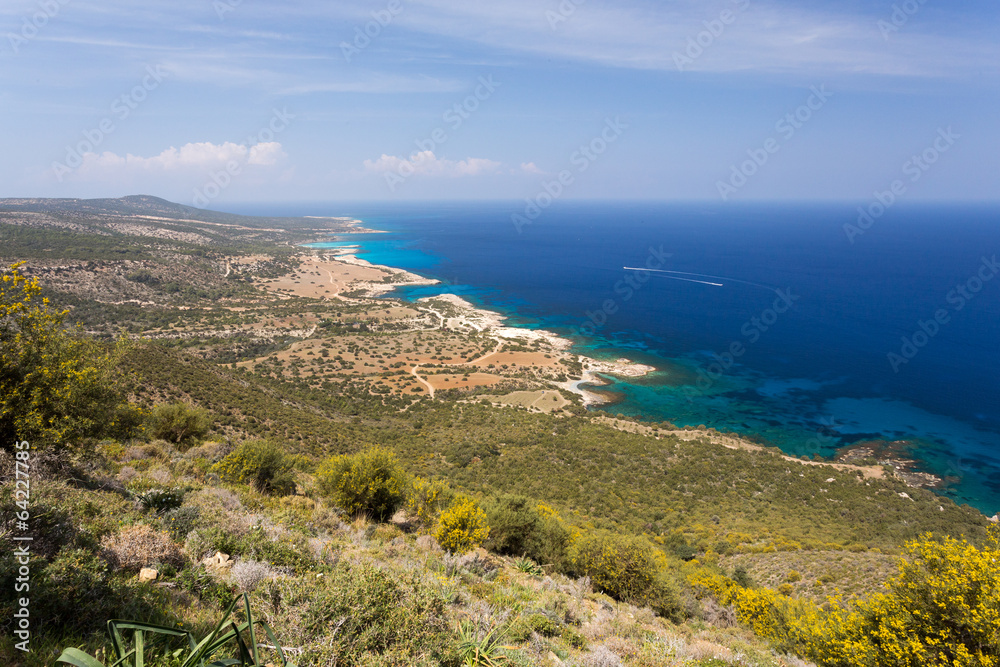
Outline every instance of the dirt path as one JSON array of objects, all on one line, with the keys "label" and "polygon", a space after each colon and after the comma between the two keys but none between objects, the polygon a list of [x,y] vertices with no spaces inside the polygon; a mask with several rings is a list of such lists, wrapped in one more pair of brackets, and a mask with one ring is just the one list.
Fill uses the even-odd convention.
[{"label": "dirt path", "polygon": [[433,386],[427,381],[419,375],[417,371],[420,367],[420,364],[412,368],[410,372],[418,381],[427,388],[430,397],[433,398],[435,397],[435,390]]}]

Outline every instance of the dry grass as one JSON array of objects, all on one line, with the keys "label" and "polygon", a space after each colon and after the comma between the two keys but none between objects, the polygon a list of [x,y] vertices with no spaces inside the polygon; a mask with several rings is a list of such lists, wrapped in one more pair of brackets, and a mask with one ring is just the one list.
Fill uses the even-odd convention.
[{"label": "dry grass", "polygon": [[155,530],[147,525],[141,524],[128,527],[116,534],[107,536],[101,542],[101,546],[105,553],[107,559],[113,566],[127,571],[138,572],[141,568],[151,566],[158,563],[168,564],[180,567],[184,565],[185,559],[180,549],[167,533]]}]

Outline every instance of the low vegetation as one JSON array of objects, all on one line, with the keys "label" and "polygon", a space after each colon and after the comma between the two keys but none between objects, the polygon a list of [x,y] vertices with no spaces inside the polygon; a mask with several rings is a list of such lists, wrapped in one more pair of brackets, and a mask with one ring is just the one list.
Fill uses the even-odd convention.
[{"label": "low vegetation", "polygon": [[[825,666],[998,665],[998,534],[980,513],[896,478],[787,460],[770,448],[730,448],[715,432],[595,418],[580,407],[500,407],[484,389],[457,388],[466,374],[451,366],[494,354],[507,355],[482,373],[525,392],[540,376],[516,367],[517,355],[542,354],[528,345],[499,346],[477,334],[396,329],[385,302],[264,298],[252,280],[294,270],[290,252],[264,249],[309,236],[303,231],[205,229],[168,207],[162,235],[117,245],[101,239],[121,228],[94,221],[94,259],[45,268],[53,279],[102,261],[101,279],[130,295],[156,295],[160,305],[145,309],[63,290],[55,297],[71,314],[44,300],[43,286],[16,266],[4,271],[0,294],[0,535],[15,534],[17,512],[31,515],[31,654],[0,642],[0,662],[35,667],[54,664],[174,666],[229,659],[243,665],[481,665],[605,667],[677,665],[779,667]],[[0,232],[37,263],[67,249],[62,233],[9,222],[23,212],[0,211]],[[119,317],[151,340],[87,336],[67,323]],[[15,502],[15,440],[31,442],[32,491],[23,508]],[[0,588],[12,591],[21,566],[10,552],[0,556]],[[10,639],[15,600],[0,597],[0,635]],[[420,379],[445,386],[432,401]],[[176,279],[162,271],[186,257]],[[228,310],[205,301],[227,298]]]}]

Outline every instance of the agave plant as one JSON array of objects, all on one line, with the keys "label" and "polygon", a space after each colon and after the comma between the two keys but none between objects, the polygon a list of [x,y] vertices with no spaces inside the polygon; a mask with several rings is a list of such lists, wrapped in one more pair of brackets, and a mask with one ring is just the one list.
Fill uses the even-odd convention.
[{"label": "agave plant", "polygon": [[[248,596],[244,593],[230,604],[223,617],[212,632],[198,643],[190,632],[164,626],[115,619],[108,622],[108,631],[111,639],[112,659],[107,665],[76,648],[66,648],[56,662],[79,667],[145,667],[146,635],[161,635],[186,638],[189,645],[186,656],[184,648],[174,654],[181,667],[261,667],[255,625],[260,625],[277,651],[283,667],[296,667],[287,661],[284,651],[276,639],[272,629],[263,621],[253,619]],[[238,658],[225,658],[205,663],[230,644],[230,652],[234,647],[238,652]],[[238,625],[231,617],[241,599],[246,613],[246,622]],[[132,632],[132,647],[129,651],[122,633]]]},{"label": "agave plant", "polygon": [[505,637],[502,627],[497,624],[483,634],[476,623],[469,621],[463,621],[459,627],[459,636],[458,649],[464,664],[468,667],[499,667],[508,662],[508,658],[501,652],[506,647],[501,644]]},{"label": "agave plant", "polygon": [[542,576],[544,572],[543,568],[528,557],[522,557],[514,562],[515,569],[523,573],[535,576]]}]

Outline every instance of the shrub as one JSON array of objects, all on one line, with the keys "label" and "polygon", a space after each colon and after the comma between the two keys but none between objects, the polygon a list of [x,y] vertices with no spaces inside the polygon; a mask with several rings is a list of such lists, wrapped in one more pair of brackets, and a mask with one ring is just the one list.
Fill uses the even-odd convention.
[{"label": "shrub", "polygon": [[505,494],[483,503],[491,533],[486,545],[491,550],[504,555],[517,556],[526,555],[543,564],[554,565],[559,569],[564,569],[570,535],[568,529],[553,511],[541,512],[533,501],[525,496]]},{"label": "shrub", "polygon": [[299,664],[336,665],[340,667],[408,666],[425,667],[444,665],[455,667],[458,663],[442,597],[415,572],[388,571],[368,562],[354,564],[342,561],[324,573],[324,578],[283,578],[262,586],[256,594],[269,603],[261,607],[271,625],[283,627],[282,638],[287,644],[306,647],[306,652],[298,659]]},{"label": "shrub", "polygon": [[207,571],[204,566],[199,565],[198,567],[182,570],[177,576],[177,582],[181,588],[197,595],[199,599],[212,602],[221,608],[225,608],[237,591],[235,586],[229,583],[220,581]]},{"label": "shrub", "polygon": [[357,454],[333,457],[323,462],[317,471],[316,476],[320,490],[349,515],[367,513],[379,522],[387,520],[404,504],[408,482],[406,474],[399,464],[394,454],[385,449],[373,448]]},{"label": "shrub", "polygon": [[180,550],[167,533],[157,531],[144,523],[125,528],[121,532],[102,538],[101,545],[110,563],[115,567],[133,572],[156,563],[166,563],[180,567],[186,562]]},{"label": "shrub", "polygon": [[128,348],[123,340],[111,351],[64,328],[64,312],[55,311],[41,295],[41,287],[36,279],[29,279],[19,272],[20,263],[0,272],[0,392],[0,448],[13,452],[15,443],[28,440],[34,450],[48,446],[60,448],[107,438],[123,440],[137,434],[141,419],[138,409],[127,402],[115,367]]},{"label": "shrub", "polygon": [[815,611],[799,614],[790,622],[792,638],[802,653],[822,666],[886,667],[900,665],[960,665],[964,667],[995,665],[1000,651],[1000,637],[996,630],[1000,612],[1000,529],[994,527],[985,545],[980,548],[966,541],[947,537],[937,541],[929,534],[907,545],[906,555],[900,561],[898,574],[888,582],[886,592],[874,595],[851,608],[836,608],[824,617]]},{"label": "shrub", "polygon": [[488,538],[490,531],[485,512],[470,498],[463,496],[458,496],[450,508],[443,512],[438,521],[435,533],[435,537],[442,548],[457,553],[463,553],[480,545]]},{"label": "shrub", "polygon": [[199,559],[218,551],[245,559],[262,561],[274,566],[291,568],[298,572],[311,568],[315,562],[309,552],[308,543],[304,536],[295,533],[278,540],[271,540],[261,526],[255,526],[244,534],[234,534],[220,527],[204,528],[192,532],[185,544],[185,548],[192,557]]},{"label": "shrub", "polygon": [[179,445],[189,445],[207,434],[212,425],[212,421],[207,411],[199,407],[190,406],[182,402],[157,405],[148,416],[148,428],[154,438],[161,439]]},{"label": "shrub", "polygon": [[[42,621],[43,633],[53,639],[62,636],[78,636],[103,632],[107,618],[124,617],[139,617],[157,622],[163,622],[161,609],[164,603],[162,590],[140,584],[132,576],[128,579],[109,573],[107,564],[89,550],[76,548],[65,548],[49,562],[39,558],[30,561],[32,577],[30,592],[20,594],[30,598],[32,618]],[[6,591],[13,591],[20,566],[11,548],[0,556],[0,583]],[[0,595],[0,618],[13,619],[16,595]],[[51,664],[50,659],[43,662],[41,656],[36,664]],[[18,658],[5,664],[22,664]],[[1,648],[0,656],[11,658]],[[33,651],[41,651],[33,646]]]},{"label": "shrub", "polygon": [[179,541],[184,539],[196,526],[200,513],[199,508],[192,506],[188,506],[175,509],[167,512],[161,517],[160,522],[164,530],[169,533],[172,538]]},{"label": "shrub", "polygon": [[647,605],[664,616],[675,617],[679,614],[681,606],[676,586],[665,570],[665,558],[643,538],[601,533],[584,536],[573,545],[572,566],[577,574],[590,577],[594,585],[616,599],[639,605]]},{"label": "shrub", "polygon": [[241,591],[252,592],[259,584],[276,576],[277,572],[267,564],[253,560],[239,560],[232,568],[230,575],[233,582],[238,586]]},{"label": "shrub", "polygon": [[144,492],[135,493],[136,498],[145,510],[152,510],[158,513],[166,512],[180,507],[183,502],[183,492],[176,488],[170,489],[154,488]]},{"label": "shrub", "polygon": [[250,484],[262,493],[277,494],[286,494],[294,491],[295,483],[291,462],[282,447],[269,441],[248,441],[213,466],[212,470],[227,482]]},{"label": "shrub", "polygon": [[434,524],[442,511],[450,505],[454,498],[455,493],[446,482],[438,480],[428,480],[418,477],[412,481],[407,495],[406,508],[408,514],[415,518],[421,525],[429,526]]}]

